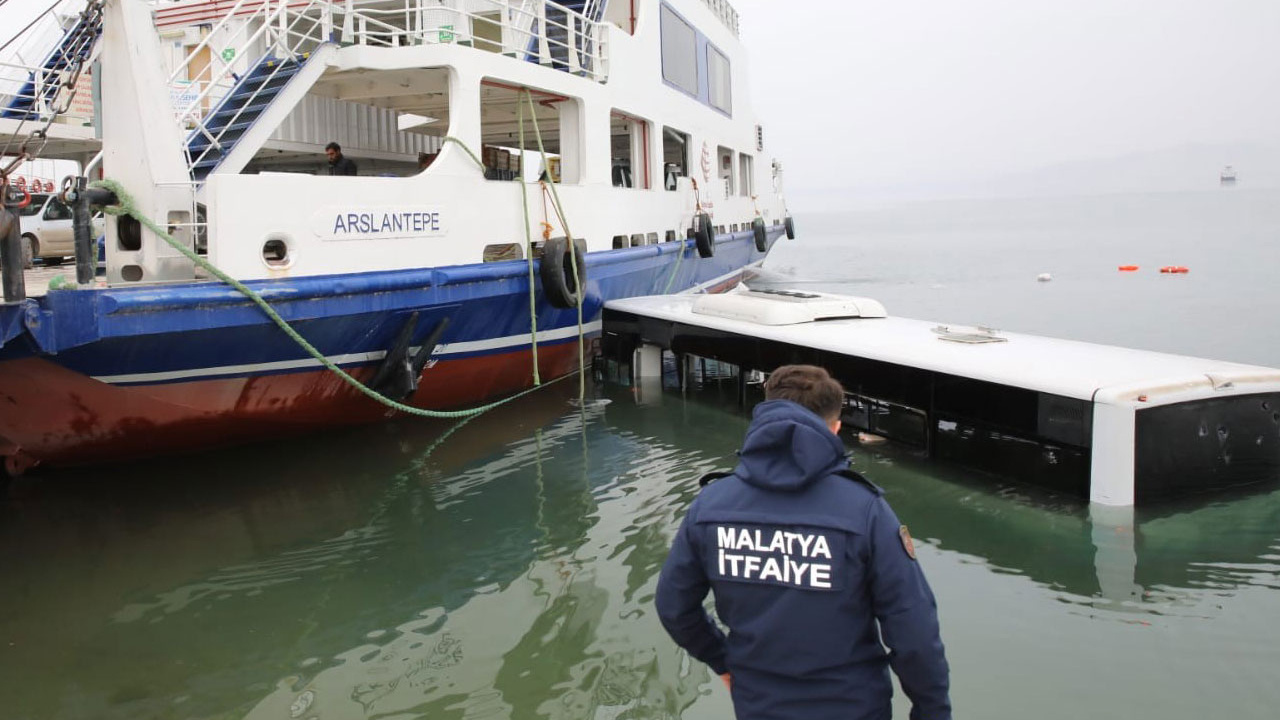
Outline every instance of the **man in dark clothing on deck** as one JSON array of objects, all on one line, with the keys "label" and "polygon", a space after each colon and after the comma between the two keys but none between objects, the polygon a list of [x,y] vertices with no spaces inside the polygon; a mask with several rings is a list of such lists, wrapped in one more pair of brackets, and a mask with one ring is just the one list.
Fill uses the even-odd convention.
[{"label": "man in dark clothing on deck", "polygon": [[337,142],[331,142],[326,145],[325,150],[329,164],[329,175],[352,176],[357,175],[357,168],[355,163],[343,155],[341,147]]},{"label": "man in dark clothing on deck", "polygon": [[[890,666],[912,703],[911,720],[950,720],[949,670],[939,632],[935,599],[916,559],[912,541],[876,486],[850,470],[839,435],[843,389],[824,369],[812,366],[784,366],[773,372],[765,386],[766,400],[755,408],[737,466],[731,474],[718,473],[693,502],[677,534],[659,580],[656,601],[659,617],[672,638],[694,657],[710,666],[729,686],[738,720],[886,720],[892,716]],[[727,637],[702,608],[707,591],[714,592],[717,615],[728,628]]]}]

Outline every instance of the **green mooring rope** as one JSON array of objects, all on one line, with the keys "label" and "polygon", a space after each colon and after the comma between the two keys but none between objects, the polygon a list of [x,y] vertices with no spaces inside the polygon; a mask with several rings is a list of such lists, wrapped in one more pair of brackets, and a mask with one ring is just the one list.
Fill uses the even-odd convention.
[{"label": "green mooring rope", "polygon": [[479,157],[475,154],[473,150],[467,146],[465,142],[453,136],[445,136],[442,141],[442,144],[446,142],[451,142],[456,144],[463,148],[463,149],[483,172],[487,169]]},{"label": "green mooring rope", "polygon": [[667,295],[676,277],[683,257],[686,251],[688,237],[678,239],[679,248],[676,262],[673,267],[662,294]]},{"label": "green mooring rope", "polygon": [[525,164],[525,156],[524,105],[517,102],[519,121],[519,140],[521,152],[520,169],[518,180],[521,190],[526,242],[525,251],[527,263],[531,325],[531,343],[533,359],[534,386],[540,384],[538,365],[538,357],[535,284],[533,265],[533,244],[531,235],[527,189],[524,178]]},{"label": "green mooring rope", "polygon": [[[547,173],[547,184],[550,188],[555,209],[565,232],[573,277],[578,287],[576,307],[577,311],[579,369],[585,368],[583,306],[587,290],[578,281],[579,276],[576,257],[576,250],[573,236],[568,226],[556,188],[557,183],[553,182],[550,176],[548,160],[536,115],[531,93],[526,87],[523,91],[532,117],[534,130],[544,169]],[[579,373],[579,404],[585,404],[585,373]]]},{"label": "green mooring rope", "polygon": [[103,211],[116,216],[127,215],[132,217],[190,260],[247,297],[292,339],[325,367],[349,385],[368,397],[386,406],[409,415],[434,418],[459,418],[477,415],[533,392],[542,386],[537,385],[509,397],[470,409],[451,411],[432,411],[411,406],[389,398],[361,383],[326,357],[295,330],[257,293],[242,283],[227,275],[178,241],[153,221],[140,213],[135,206],[132,198],[119,182],[109,179],[93,182],[91,186],[109,190],[116,195],[117,205],[105,207]]}]

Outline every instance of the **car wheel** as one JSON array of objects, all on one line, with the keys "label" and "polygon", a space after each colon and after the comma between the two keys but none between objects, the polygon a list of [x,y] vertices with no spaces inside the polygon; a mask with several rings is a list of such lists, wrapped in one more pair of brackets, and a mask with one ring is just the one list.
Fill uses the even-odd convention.
[{"label": "car wheel", "polygon": [[31,269],[33,266],[33,258],[37,256],[39,248],[39,242],[35,237],[29,234],[22,235],[22,265],[24,269]]}]

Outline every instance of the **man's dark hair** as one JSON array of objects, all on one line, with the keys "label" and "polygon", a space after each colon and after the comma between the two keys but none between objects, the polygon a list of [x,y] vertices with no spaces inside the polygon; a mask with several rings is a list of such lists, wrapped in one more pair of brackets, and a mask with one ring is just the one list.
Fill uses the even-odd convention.
[{"label": "man's dark hair", "polygon": [[340,153],[342,149],[340,145],[336,142],[330,142],[325,146],[325,150],[333,150]]},{"label": "man's dark hair", "polygon": [[839,419],[843,401],[844,391],[840,383],[831,377],[825,369],[810,365],[787,365],[778,368],[772,372],[764,386],[766,400],[782,399],[795,402],[810,410],[828,422]]}]

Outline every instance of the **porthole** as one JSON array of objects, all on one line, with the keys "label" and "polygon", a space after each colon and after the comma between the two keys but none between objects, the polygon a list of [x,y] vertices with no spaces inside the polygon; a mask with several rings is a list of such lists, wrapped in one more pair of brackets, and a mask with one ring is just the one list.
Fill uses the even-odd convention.
[{"label": "porthole", "polygon": [[267,267],[274,269],[282,269],[290,267],[294,260],[287,236],[277,235],[271,235],[265,240],[262,247],[262,260]]}]

